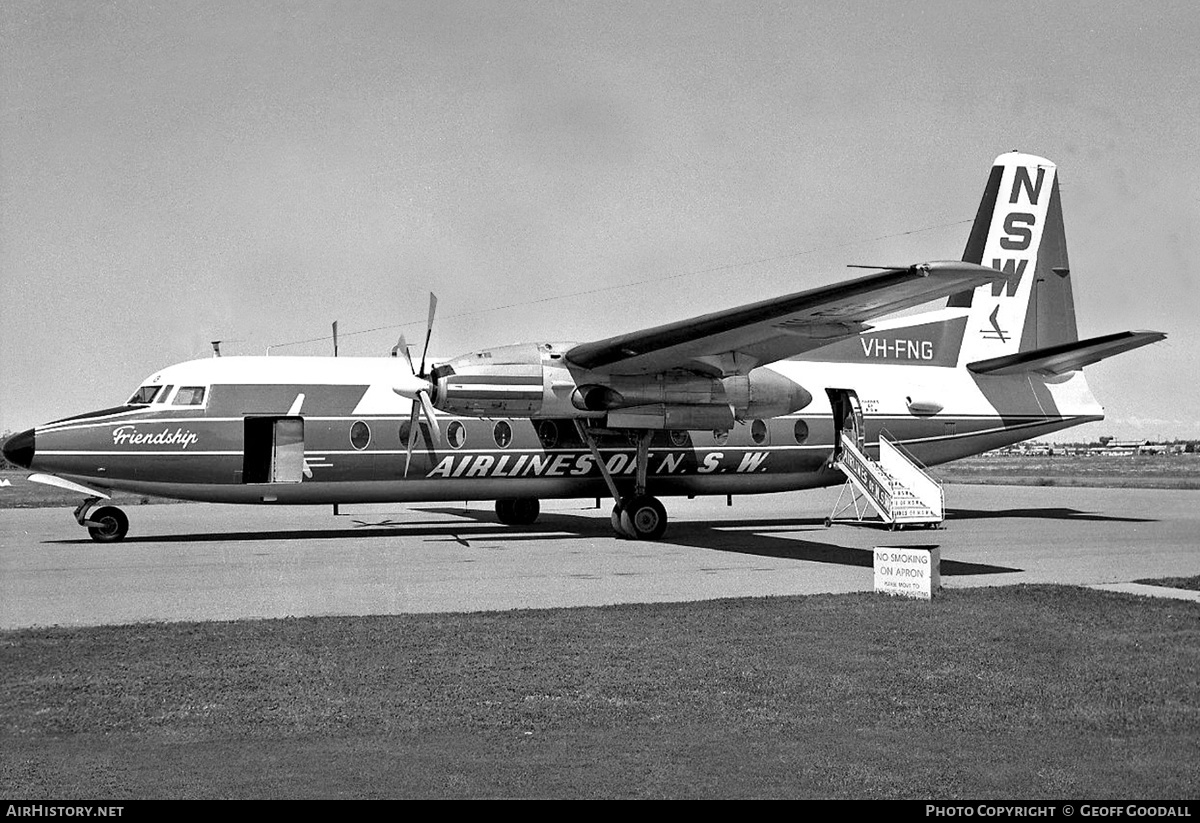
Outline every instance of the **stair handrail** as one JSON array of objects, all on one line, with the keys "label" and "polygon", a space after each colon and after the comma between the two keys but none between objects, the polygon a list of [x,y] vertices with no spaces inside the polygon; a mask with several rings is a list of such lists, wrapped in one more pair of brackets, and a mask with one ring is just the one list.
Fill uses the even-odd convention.
[{"label": "stair handrail", "polygon": [[880,428],[880,439],[887,439],[889,443],[907,459],[913,464],[914,468],[918,470],[921,474],[934,483],[940,486],[941,484],[929,471],[927,466],[908,449],[898,438],[885,428]]},{"label": "stair handrail", "polygon": [[889,446],[893,448],[900,456],[906,460],[919,476],[926,480],[929,486],[936,490],[938,505],[937,515],[944,518],[945,504],[944,491],[940,482],[929,473],[923,463],[909,450],[887,429],[880,429],[880,441],[886,440]]},{"label": "stair handrail", "polygon": [[846,468],[860,468],[867,473],[878,488],[878,493],[874,494],[866,487],[862,477],[850,478],[855,472],[842,470],[849,480],[857,479],[864,494],[879,508],[881,516],[890,520],[893,500],[890,477],[881,469],[875,461],[858,449],[852,439],[843,432],[841,436],[841,451],[852,458],[852,465]]}]

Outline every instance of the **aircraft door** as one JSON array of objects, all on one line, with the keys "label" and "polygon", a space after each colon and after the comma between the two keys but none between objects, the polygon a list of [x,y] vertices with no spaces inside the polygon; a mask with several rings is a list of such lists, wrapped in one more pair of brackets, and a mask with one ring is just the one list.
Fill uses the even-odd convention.
[{"label": "aircraft door", "polygon": [[302,481],[304,465],[304,426],[302,418],[282,418],[274,421],[274,452],[272,464],[272,482],[298,483]]},{"label": "aircraft door", "polygon": [[834,461],[840,456],[842,434],[847,434],[860,450],[864,450],[865,436],[865,428],[861,404],[855,391],[842,389],[827,389],[832,409]]},{"label": "aircraft door", "polygon": [[304,422],[302,417],[247,417],[244,421],[244,459],[242,477],[242,483],[300,483],[304,476]]}]

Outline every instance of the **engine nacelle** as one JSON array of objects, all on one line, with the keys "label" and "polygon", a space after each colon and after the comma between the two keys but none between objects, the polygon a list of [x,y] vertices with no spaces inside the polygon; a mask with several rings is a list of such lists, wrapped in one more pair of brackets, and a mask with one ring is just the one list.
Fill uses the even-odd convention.
[{"label": "engine nacelle", "polygon": [[435,407],[448,412],[472,416],[525,418],[530,417],[595,417],[598,413],[583,413],[570,404],[570,395],[577,387],[563,359],[563,353],[574,344],[543,344],[527,343],[487,349],[461,356],[434,368],[429,375],[434,387],[432,399]]},{"label": "engine nacelle", "polygon": [[722,382],[730,405],[740,419],[777,417],[801,410],[812,402],[812,395],[799,384],[770,369],[758,368],[743,376],[738,375],[724,378]]},{"label": "engine nacelle", "polygon": [[642,376],[628,376],[572,372],[563,356],[571,344],[538,344],[528,343],[478,351],[454,359],[431,370],[434,406],[447,412],[475,416],[534,417],[607,417],[613,427],[686,429],[727,428],[736,419],[776,417],[807,407],[813,397],[802,386],[769,369],[755,369],[748,374],[716,379],[682,371]]},{"label": "engine nacelle", "polygon": [[636,376],[597,376],[602,382],[586,383],[575,389],[571,396],[572,406],[582,411],[609,411],[631,407],[660,405],[671,406],[704,406],[713,405],[728,406],[725,389],[720,380],[683,372],[670,372],[656,375]]},{"label": "engine nacelle", "polygon": [[527,417],[537,413],[543,405],[544,388],[542,354],[536,344],[523,344],[473,352],[436,367],[429,373],[434,389],[432,400],[436,407],[445,411],[466,415]]}]

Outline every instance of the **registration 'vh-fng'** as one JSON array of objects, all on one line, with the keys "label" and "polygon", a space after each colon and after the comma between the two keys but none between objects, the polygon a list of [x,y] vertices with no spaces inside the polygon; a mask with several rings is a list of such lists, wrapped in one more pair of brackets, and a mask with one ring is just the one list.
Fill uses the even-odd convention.
[{"label": "registration 'vh-fng'", "polygon": [[[75,517],[97,541],[121,541],[130,526],[122,510],[102,503],[115,490],[186,500],[270,505],[493,500],[499,521],[516,526],[534,523],[542,499],[611,497],[613,529],[624,538],[658,539],[668,526],[662,497],[765,493],[847,484],[883,522],[937,524],[943,516],[941,491],[922,469],[1104,417],[1082,370],[1091,363],[1165,338],[1160,332],[1128,331],[1079,340],[1056,166],[1043,158],[1014,152],[1000,156],[992,167],[962,259],[880,269],[847,281],[600,340],[504,345],[433,363],[427,357],[436,301],[431,299],[423,352],[415,363],[402,340],[390,357],[215,357],[169,366],[145,379],[124,405],[58,420],[14,435],[2,447],[7,460],[36,472],[28,479],[72,490],[82,495]],[[896,317],[929,303],[935,309]]]}]

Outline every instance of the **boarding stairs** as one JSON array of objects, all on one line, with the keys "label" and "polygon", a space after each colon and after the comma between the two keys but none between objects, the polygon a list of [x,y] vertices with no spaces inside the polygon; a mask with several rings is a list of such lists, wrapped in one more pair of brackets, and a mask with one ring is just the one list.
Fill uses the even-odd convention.
[{"label": "boarding stairs", "polygon": [[944,519],[944,496],[941,484],[930,476],[916,459],[886,432],[881,432],[879,442],[879,461],[873,460],[862,450],[852,432],[841,432],[839,450],[831,465],[848,478],[825,525],[844,523],[885,525],[894,530],[910,526],[939,528]]}]

